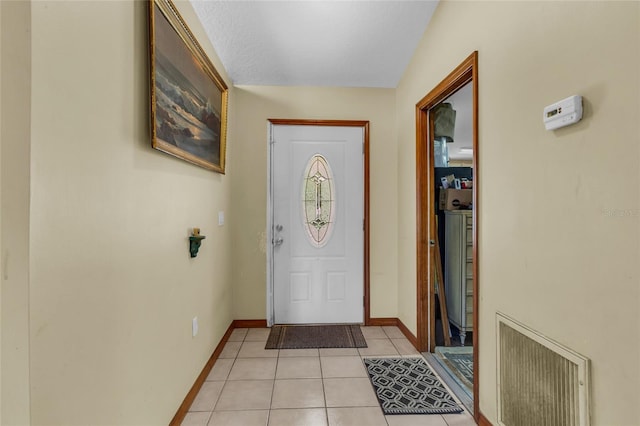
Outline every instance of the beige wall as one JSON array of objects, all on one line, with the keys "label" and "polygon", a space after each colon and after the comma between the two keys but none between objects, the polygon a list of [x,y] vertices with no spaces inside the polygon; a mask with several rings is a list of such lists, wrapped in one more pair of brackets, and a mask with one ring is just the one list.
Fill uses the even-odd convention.
[{"label": "beige wall", "polygon": [[1,220],[0,259],[2,270],[0,277],[1,323],[1,380],[0,393],[2,414],[0,425],[30,424],[29,373],[29,229],[30,141],[31,49],[30,23],[31,17],[31,5],[27,2],[0,2],[2,43],[0,49],[2,60],[2,73],[0,84],[2,91],[0,145],[1,192],[0,207]]},{"label": "beige wall", "polygon": [[[149,148],[145,6],[143,2],[69,2],[1,3],[2,83],[0,173],[2,257],[9,251],[9,279],[3,279],[1,296],[2,334],[2,424],[92,424],[167,424],[232,319],[265,318],[267,117],[371,120],[371,312],[374,317],[400,317],[415,333],[415,103],[475,49],[480,51],[480,343],[481,411],[495,423],[495,311],[501,311],[593,359],[594,425],[639,425],[640,350],[639,277],[636,264],[640,257],[639,128],[640,69],[638,32],[640,12],[638,3],[480,2],[442,2],[398,90],[242,86],[231,91],[227,176],[214,174]],[[546,133],[540,119],[542,107],[576,92],[585,96],[585,119],[574,127]],[[177,5],[216,65],[223,70],[189,4]],[[199,226],[207,237],[196,260],[188,259],[186,236],[192,226]],[[200,335],[191,338],[191,317],[200,317]],[[217,212],[226,211],[227,226],[217,227]]]},{"label": "beige wall", "polygon": [[[475,49],[479,51],[479,143],[480,321],[480,410],[495,424],[496,418],[495,313],[501,311],[591,359],[593,384],[593,425],[640,425],[639,398],[640,377],[639,276],[638,268],[640,232],[639,147],[640,5],[636,2],[463,2],[445,1],[440,4],[397,91],[399,213],[399,302],[401,318],[415,330],[415,168],[414,105]],[[573,94],[584,95],[586,116],[579,124],[553,132],[545,131],[541,119],[542,107]]]},{"label": "beige wall", "polygon": [[[0,201],[2,196],[2,127],[2,86],[1,82],[3,73],[2,68],[2,55],[0,52]],[[2,286],[0,281],[0,378],[3,377],[2,372],[2,328],[3,324],[2,317],[2,300],[3,302],[2,293]],[[0,379],[0,423],[2,419],[2,385],[3,387],[2,379]],[[3,37],[2,36],[2,27],[3,29],[2,20],[2,7],[0,4],[0,46],[1,46]],[[0,205],[0,242],[2,239],[2,228],[1,224],[3,213]],[[0,259],[0,280],[4,273],[5,268]],[[2,256],[1,242],[0,244],[0,256]]]},{"label": "beige wall", "polygon": [[[217,212],[230,210],[229,176],[212,173],[150,148],[148,121],[146,2],[61,2],[32,2],[31,239],[31,286],[30,311],[32,424],[99,425],[168,424],[231,321],[230,236],[228,226],[217,227]],[[207,237],[196,260],[189,257],[187,235],[194,225]],[[190,5],[181,1],[178,6],[200,40],[207,40]],[[191,337],[191,319],[198,315],[200,326],[198,337]],[[223,71],[209,44],[202,42],[219,69]]]},{"label": "beige wall", "polygon": [[266,243],[265,239],[267,212],[266,190],[267,186],[267,118],[276,118],[366,120],[370,120],[371,217],[371,316],[376,317],[397,317],[397,251],[395,234],[397,217],[396,204],[396,169],[394,89],[367,89],[240,86],[236,88],[236,106],[235,151],[237,155],[230,158],[235,172],[232,187],[233,222],[232,226],[233,248],[234,316],[239,319],[266,318]]}]

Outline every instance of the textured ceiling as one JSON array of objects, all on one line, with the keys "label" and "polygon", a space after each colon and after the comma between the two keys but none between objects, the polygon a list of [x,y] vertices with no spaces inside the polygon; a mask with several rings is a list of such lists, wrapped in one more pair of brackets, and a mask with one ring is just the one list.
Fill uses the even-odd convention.
[{"label": "textured ceiling", "polygon": [[342,87],[396,87],[414,52],[437,5],[437,1],[228,1],[190,0],[233,83],[237,85],[335,86]]}]

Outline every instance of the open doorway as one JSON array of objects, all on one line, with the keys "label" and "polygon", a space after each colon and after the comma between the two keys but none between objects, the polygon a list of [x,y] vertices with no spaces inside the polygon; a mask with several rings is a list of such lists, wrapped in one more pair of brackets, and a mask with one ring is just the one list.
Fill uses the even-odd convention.
[{"label": "open doorway", "polygon": [[477,52],[474,52],[417,104],[417,191],[418,201],[417,228],[418,339],[419,347],[438,369],[460,399],[478,420],[478,351],[478,285],[477,264],[478,230],[477,226],[478,196],[478,143],[477,120],[478,107]]},{"label": "open doorway", "polygon": [[473,205],[472,189],[474,180],[473,171],[472,103],[473,99],[473,82],[471,81],[431,109],[433,121],[434,178],[436,227],[435,234],[435,295],[436,299],[434,359],[445,371],[469,400],[473,400],[473,260]]}]

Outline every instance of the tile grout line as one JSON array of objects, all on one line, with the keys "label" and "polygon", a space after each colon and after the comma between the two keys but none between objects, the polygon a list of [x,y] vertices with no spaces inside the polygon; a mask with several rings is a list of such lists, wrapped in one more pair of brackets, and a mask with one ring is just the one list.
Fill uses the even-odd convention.
[{"label": "tile grout line", "polygon": [[[208,425],[210,423],[211,419],[213,416],[213,409],[209,414],[208,418],[207,419],[206,425]],[[217,400],[216,403],[217,405]],[[215,404],[214,405],[215,407]]]},{"label": "tile grout line", "polygon": [[[276,363],[276,368],[274,372],[273,383],[267,416],[267,426],[270,424],[272,411],[273,409],[273,401],[275,393],[275,388],[280,361],[280,349],[275,349],[277,350]],[[265,342],[265,347],[266,345],[266,340]]]},{"label": "tile grout line", "polygon": [[[222,387],[214,405],[213,406],[212,411],[207,422],[207,426],[208,425],[219,402],[224,390],[226,387],[232,370],[235,365],[237,359],[237,355],[238,355],[241,347],[244,342],[244,338],[246,337],[246,332],[241,342],[240,347],[232,360],[231,366],[224,379]],[[214,362],[213,368],[215,368],[215,364]],[[216,360],[216,364],[217,362],[219,360]],[[224,344],[226,345],[228,342]]]},{"label": "tile grout line", "polygon": [[323,393],[324,407],[326,425],[329,426],[329,418],[327,402],[326,394],[325,381],[324,373],[322,363],[322,357],[320,354],[320,350],[318,350],[318,360],[320,367],[320,377],[321,375]]}]

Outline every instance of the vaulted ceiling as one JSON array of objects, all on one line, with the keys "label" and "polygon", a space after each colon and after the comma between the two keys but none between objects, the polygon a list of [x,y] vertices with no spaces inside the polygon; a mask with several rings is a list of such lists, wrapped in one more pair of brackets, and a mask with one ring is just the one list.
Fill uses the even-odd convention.
[{"label": "vaulted ceiling", "polygon": [[237,85],[335,86],[340,87],[369,87],[392,88],[396,87],[414,52],[437,6],[436,1],[226,1],[190,0],[233,83]]}]

